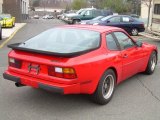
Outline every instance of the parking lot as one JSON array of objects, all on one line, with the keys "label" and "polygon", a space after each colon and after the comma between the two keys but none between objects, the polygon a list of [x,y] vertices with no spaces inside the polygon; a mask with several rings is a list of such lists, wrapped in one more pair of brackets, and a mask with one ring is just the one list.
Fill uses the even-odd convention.
[{"label": "parking lot", "polygon": [[[0,120],[72,120],[133,120],[160,120],[160,76],[159,72],[160,68],[160,61],[158,61],[158,64],[154,74],[150,76],[142,74],[138,74],[122,83],[117,87],[114,95],[112,99],[109,104],[103,106],[97,105],[93,103],[89,100],[87,95],[65,95],[65,96],[48,92],[39,89],[35,89],[30,87],[23,87],[19,88],[15,87],[14,83],[3,79],[2,73],[6,70],[8,62],[7,55],[10,50],[6,45],[0,49]],[[58,20],[29,20],[26,25],[18,32],[8,44],[22,42],[48,29],[58,25],[63,25],[64,23]],[[142,41],[151,43],[157,45],[160,51],[160,41],[153,40],[142,36],[134,37],[136,39],[141,39]],[[0,41],[0,45],[1,44],[4,40]]]}]

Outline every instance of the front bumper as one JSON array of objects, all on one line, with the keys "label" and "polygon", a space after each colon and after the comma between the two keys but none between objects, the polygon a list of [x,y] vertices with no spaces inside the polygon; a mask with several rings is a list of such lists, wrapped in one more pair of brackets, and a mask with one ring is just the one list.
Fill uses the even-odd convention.
[{"label": "front bumper", "polygon": [[69,24],[72,24],[74,22],[72,21],[74,20],[65,18],[64,21]]},{"label": "front bumper", "polygon": [[6,79],[14,82],[19,83],[25,86],[30,86],[36,88],[38,88],[53,92],[63,94],[79,94],[80,92],[80,85],[78,84],[73,84],[69,85],[56,83],[51,82],[42,80],[40,79],[33,78],[26,76],[15,73],[11,73],[7,71],[4,73],[3,74],[4,79]]},{"label": "front bumper", "polygon": [[4,28],[13,27],[13,25],[11,24],[2,24],[0,25]]}]

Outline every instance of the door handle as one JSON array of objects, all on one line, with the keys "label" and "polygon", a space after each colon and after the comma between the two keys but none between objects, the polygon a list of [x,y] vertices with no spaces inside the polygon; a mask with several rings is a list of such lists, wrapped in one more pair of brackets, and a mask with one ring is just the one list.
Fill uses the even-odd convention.
[{"label": "door handle", "polygon": [[123,58],[128,58],[128,56],[129,55],[125,54],[124,53]]}]

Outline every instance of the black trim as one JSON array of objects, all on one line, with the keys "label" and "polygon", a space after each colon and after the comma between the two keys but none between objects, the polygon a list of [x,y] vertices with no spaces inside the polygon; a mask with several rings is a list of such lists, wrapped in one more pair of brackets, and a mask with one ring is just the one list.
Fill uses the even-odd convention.
[{"label": "black trim", "polygon": [[69,53],[56,53],[47,51],[43,51],[39,50],[31,49],[19,47],[19,45],[22,43],[14,43],[16,44],[12,44],[8,45],[8,47],[13,49],[14,50],[19,50],[24,51],[37,53],[42,54],[51,55],[59,57],[66,57],[67,58],[74,57],[87,53],[97,49],[100,48],[101,45],[100,45],[96,48],[91,49],[77,52]]},{"label": "black trim", "polygon": [[46,85],[39,83],[39,88],[49,91],[57,93],[64,94],[64,90],[61,88],[53,86]]},{"label": "black trim", "polygon": [[3,74],[3,78],[7,80],[14,81],[12,82],[20,83],[20,78],[14,76],[4,73]]}]

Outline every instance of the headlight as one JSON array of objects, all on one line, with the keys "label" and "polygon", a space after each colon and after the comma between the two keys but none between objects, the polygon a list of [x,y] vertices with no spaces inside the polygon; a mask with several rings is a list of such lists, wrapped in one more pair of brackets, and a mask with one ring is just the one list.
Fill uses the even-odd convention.
[{"label": "headlight", "polygon": [[95,23],[92,25],[99,25],[99,23]]}]

